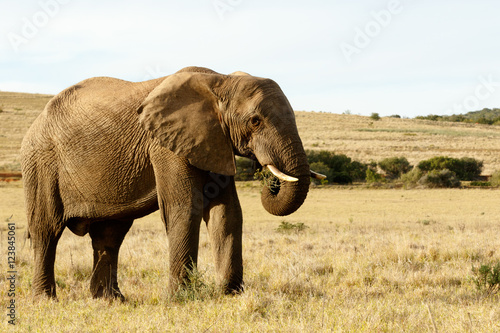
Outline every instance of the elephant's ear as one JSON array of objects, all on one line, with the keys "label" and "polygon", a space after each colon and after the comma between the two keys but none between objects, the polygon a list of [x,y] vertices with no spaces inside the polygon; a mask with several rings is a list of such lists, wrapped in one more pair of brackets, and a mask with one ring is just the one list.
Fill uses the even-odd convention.
[{"label": "elephant's ear", "polygon": [[228,135],[224,132],[219,119],[221,119],[218,100],[212,91],[212,87],[224,78],[219,74],[197,73],[183,72],[168,76],[147,96],[138,110],[140,122],[144,129],[151,132],[159,141],[162,146],[187,159],[194,166],[201,169],[225,175],[235,175],[236,171],[232,144]]}]

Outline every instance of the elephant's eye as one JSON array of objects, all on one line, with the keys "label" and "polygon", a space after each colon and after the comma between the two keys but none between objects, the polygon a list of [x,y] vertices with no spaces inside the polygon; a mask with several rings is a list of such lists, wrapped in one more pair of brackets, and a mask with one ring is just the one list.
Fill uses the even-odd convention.
[{"label": "elephant's eye", "polygon": [[253,116],[250,120],[251,125],[254,127],[258,127],[261,123],[261,118],[258,116]]}]

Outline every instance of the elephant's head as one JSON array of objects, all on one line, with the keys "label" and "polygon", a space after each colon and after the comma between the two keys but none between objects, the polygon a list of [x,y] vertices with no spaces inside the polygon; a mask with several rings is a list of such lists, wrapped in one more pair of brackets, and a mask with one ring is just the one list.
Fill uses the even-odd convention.
[{"label": "elephant's head", "polygon": [[255,159],[262,165],[267,167],[281,179],[279,188],[271,188],[265,187],[262,193],[262,204],[269,213],[276,215],[288,215],[298,209],[305,199],[307,194],[311,175],[305,152],[298,134],[294,113],[287,99],[278,85],[272,80],[252,76],[242,72],[237,72],[230,75],[223,75],[204,68],[189,67],[165,78],[147,97],[138,110],[142,126],[156,137],[161,145],[186,158],[197,168],[225,175],[235,175],[236,171],[234,154]]}]

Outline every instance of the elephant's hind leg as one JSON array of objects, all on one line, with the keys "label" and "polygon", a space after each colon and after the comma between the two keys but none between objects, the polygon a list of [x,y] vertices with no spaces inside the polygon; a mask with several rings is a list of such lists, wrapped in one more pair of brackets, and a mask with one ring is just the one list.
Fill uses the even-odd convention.
[{"label": "elephant's hind leg", "polygon": [[92,240],[92,244],[94,252],[94,258],[93,269],[90,286],[91,292],[94,298],[100,297],[125,299],[118,288],[117,275],[118,256],[120,247],[126,234],[132,225],[133,220],[121,221],[114,220],[110,221],[104,221],[91,224],[89,233]]},{"label": "elephant's hind leg", "polygon": [[56,298],[56,288],[54,272],[54,265],[56,254],[56,250],[57,244],[64,229],[63,225],[62,227],[55,230],[42,230],[30,231],[30,237],[31,237],[34,250],[34,256],[35,266],[33,280],[33,293],[34,297],[42,296],[44,295],[52,298]]},{"label": "elephant's hind leg", "polygon": [[56,298],[56,288],[54,272],[54,263],[56,255],[56,248],[59,240],[65,228],[65,223],[63,219],[63,205],[59,193],[57,177],[48,166],[42,173],[33,165],[25,161],[23,167],[23,171],[25,198],[28,224],[28,231],[32,244],[34,252],[34,272],[32,284],[33,292],[34,297],[45,296]]}]

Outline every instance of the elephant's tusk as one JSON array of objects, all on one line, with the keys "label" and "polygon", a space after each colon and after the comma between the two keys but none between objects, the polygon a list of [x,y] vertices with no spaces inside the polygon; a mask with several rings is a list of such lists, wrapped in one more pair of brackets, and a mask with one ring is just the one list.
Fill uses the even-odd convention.
[{"label": "elephant's tusk", "polygon": [[326,179],[327,177],[327,176],[316,172],[311,170],[310,173],[311,171],[311,177],[315,179],[322,180]]},{"label": "elephant's tusk", "polygon": [[273,174],[275,176],[279,179],[283,181],[293,182],[297,182],[299,179],[285,174],[279,170],[279,169],[272,165],[267,165],[267,167]]}]

